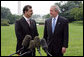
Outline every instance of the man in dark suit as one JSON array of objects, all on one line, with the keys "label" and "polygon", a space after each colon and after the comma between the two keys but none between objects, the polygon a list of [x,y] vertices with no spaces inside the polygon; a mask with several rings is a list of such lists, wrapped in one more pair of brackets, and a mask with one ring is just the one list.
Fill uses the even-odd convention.
[{"label": "man in dark suit", "polygon": [[[18,51],[21,47],[22,49],[22,42],[25,36],[28,35],[32,36],[32,38],[33,40],[35,36],[38,36],[37,27],[36,28],[36,23],[33,19],[29,18],[31,17],[33,13],[32,6],[28,5],[26,5],[23,9],[23,17],[19,20],[16,21],[15,26],[15,31],[17,39],[17,44],[16,51]],[[28,54],[23,55],[25,56],[35,56],[35,49],[32,50],[34,50],[33,55],[32,54],[32,52]],[[22,52],[25,52],[29,50],[26,49]],[[20,55],[19,52],[18,55]]]},{"label": "man in dark suit", "polygon": [[[44,38],[46,39],[48,46],[48,51],[51,55],[52,53],[52,56],[64,56],[62,55],[66,52],[66,48],[68,48],[68,22],[66,18],[65,20],[65,18],[58,15],[60,11],[60,8],[56,5],[52,6],[51,5],[50,11],[50,15],[51,17],[45,21],[44,34]],[[48,56],[49,56],[49,55],[48,54]]]}]

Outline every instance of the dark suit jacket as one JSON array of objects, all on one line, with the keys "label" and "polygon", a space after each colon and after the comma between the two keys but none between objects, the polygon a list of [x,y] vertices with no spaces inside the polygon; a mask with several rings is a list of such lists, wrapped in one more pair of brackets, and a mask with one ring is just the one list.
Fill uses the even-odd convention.
[{"label": "dark suit jacket", "polygon": [[[22,46],[22,42],[25,36],[28,35],[32,36],[32,40],[35,36],[38,36],[37,27],[36,26],[36,22],[34,20],[30,19],[30,24],[31,24],[29,28],[29,25],[25,19],[24,18],[23,16],[21,19],[15,22],[15,31],[17,39],[17,44],[16,51],[18,51]],[[30,53],[29,55],[31,56]],[[25,52],[25,51],[24,50],[24,52]],[[28,55],[28,54],[27,53],[27,55]]]},{"label": "dark suit jacket", "polygon": [[45,21],[44,34],[44,38],[46,39],[48,46],[48,50],[54,57],[55,55],[60,56],[62,54],[61,51],[62,47],[66,47],[67,49],[68,45],[68,21],[64,18],[60,16],[58,16],[58,18],[55,29],[54,33],[52,33],[52,18],[50,18]]}]

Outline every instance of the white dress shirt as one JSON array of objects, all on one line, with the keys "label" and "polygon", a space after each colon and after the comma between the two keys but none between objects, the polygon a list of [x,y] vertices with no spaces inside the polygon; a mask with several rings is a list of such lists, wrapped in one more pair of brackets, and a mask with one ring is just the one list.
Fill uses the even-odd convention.
[{"label": "white dress shirt", "polygon": [[29,25],[30,25],[30,21],[28,20],[31,18],[27,18],[27,17],[23,15],[23,16]]},{"label": "white dress shirt", "polygon": [[[54,18],[56,19],[55,21],[55,25],[56,27],[57,20],[59,15],[58,15]],[[54,16],[52,19],[52,24],[53,22]]]}]

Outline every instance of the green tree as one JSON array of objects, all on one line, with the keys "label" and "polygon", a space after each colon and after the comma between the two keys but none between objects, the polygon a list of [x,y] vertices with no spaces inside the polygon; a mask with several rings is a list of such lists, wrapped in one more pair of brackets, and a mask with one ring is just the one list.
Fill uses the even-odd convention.
[{"label": "green tree", "polygon": [[16,20],[20,18],[22,16],[11,14],[10,9],[3,7],[1,7],[1,19],[8,19],[10,21],[9,24],[13,24],[15,21]]},{"label": "green tree", "polygon": [[1,7],[1,18],[4,19],[6,18],[6,20],[8,16],[12,14],[11,13],[9,9],[4,7]]},{"label": "green tree", "polygon": [[70,12],[70,14],[75,18],[73,19],[79,20],[83,20],[83,3],[82,5],[81,3],[79,8],[73,8]]},{"label": "green tree", "polygon": [[50,17],[50,14],[49,14],[42,16],[44,19],[46,19]]},{"label": "green tree", "polygon": [[1,19],[1,26],[9,26],[9,22],[11,22],[7,19]]},{"label": "green tree", "polygon": [[[77,12],[72,13],[73,11],[76,11],[79,10],[79,8],[80,8],[80,10],[82,10],[83,8],[80,8],[80,4],[82,3],[82,1],[67,1],[66,3],[63,1],[59,3],[55,3],[55,5],[57,4],[57,5],[59,5],[60,8],[61,8],[61,11],[62,13],[60,13],[61,16],[63,16],[68,19],[70,22],[75,20],[79,20],[80,18],[78,18],[80,16],[76,14]],[[65,3],[62,5],[63,2]],[[72,15],[76,14],[75,16]],[[80,12],[83,12],[83,11],[80,11]],[[78,19],[76,19],[77,17]],[[72,8],[75,8],[75,9]],[[75,9],[77,9],[75,10]],[[78,8],[78,9],[77,8]],[[72,9],[73,9],[73,10]],[[79,14],[79,13],[78,13]],[[82,15],[82,14],[81,15]]]}]

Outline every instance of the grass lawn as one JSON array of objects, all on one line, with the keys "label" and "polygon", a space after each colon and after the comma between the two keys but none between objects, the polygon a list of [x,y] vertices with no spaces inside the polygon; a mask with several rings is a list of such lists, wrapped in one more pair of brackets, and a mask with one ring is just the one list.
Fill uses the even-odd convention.
[{"label": "grass lawn", "polygon": [[[69,47],[67,49],[66,54],[65,52],[64,56],[83,56],[83,25],[78,25],[80,24],[73,22],[75,23],[70,23],[69,26]],[[1,26],[1,56],[7,56],[15,52],[16,50],[16,46],[17,40],[15,34],[15,28],[14,27],[16,26],[12,25],[9,25],[11,26]],[[43,36],[44,26],[40,25],[41,26],[37,26],[39,34],[39,37],[42,38]],[[46,56],[46,54],[42,49],[41,47],[41,50],[42,56]],[[40,56],[40,55],[36,50],[36,56]]]}]

